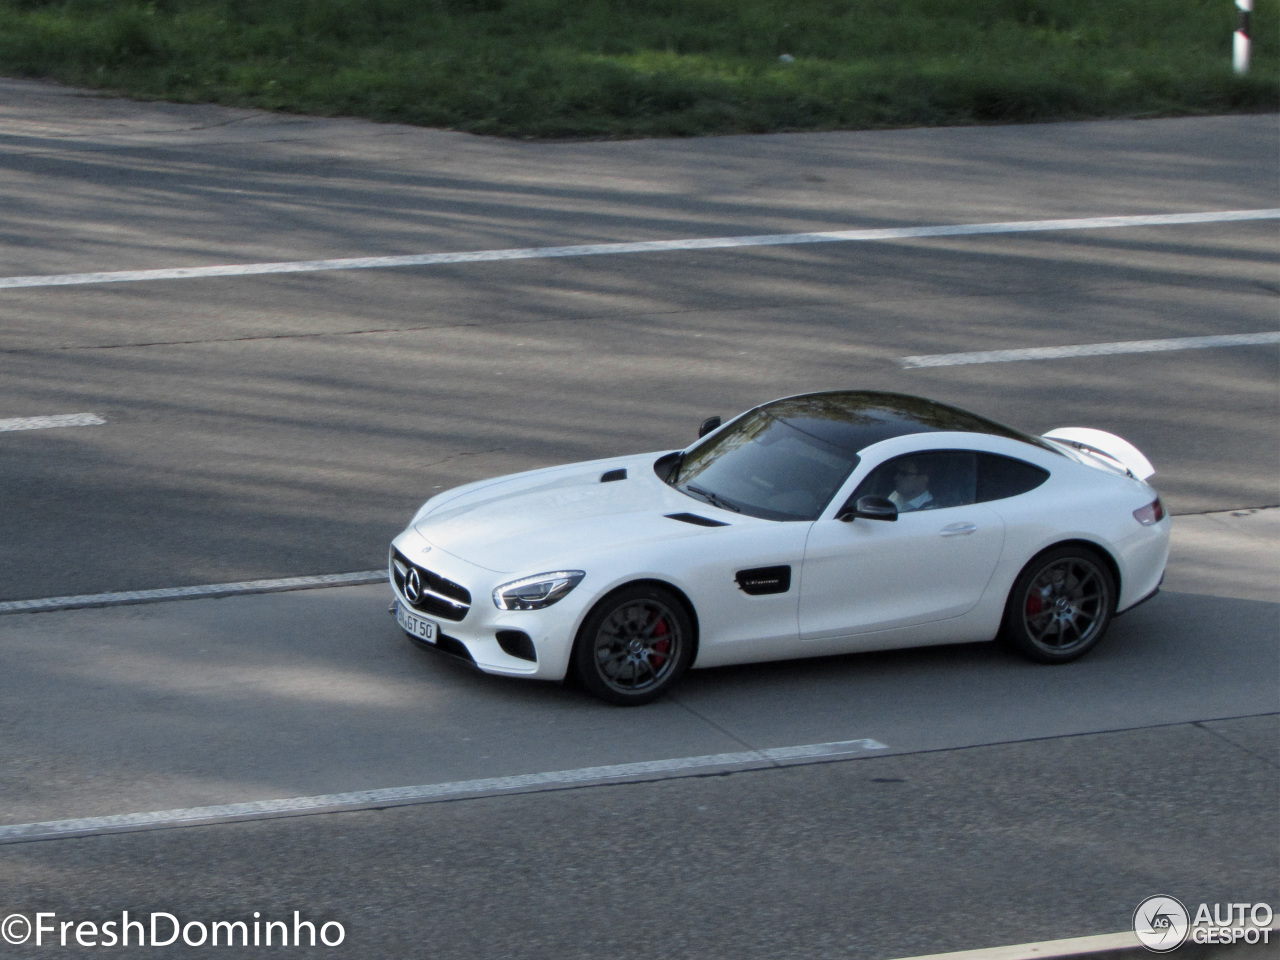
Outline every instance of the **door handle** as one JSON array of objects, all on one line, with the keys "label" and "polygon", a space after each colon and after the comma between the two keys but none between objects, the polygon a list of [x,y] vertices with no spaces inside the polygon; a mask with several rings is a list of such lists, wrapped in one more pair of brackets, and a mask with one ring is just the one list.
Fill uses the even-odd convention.
[{"label": "door handle", "polygon": [[958,522],[947,525],[940,531],[940,535],[944,537],[961,536],[972,534],[978,529],[976,524],[967,522]]}]

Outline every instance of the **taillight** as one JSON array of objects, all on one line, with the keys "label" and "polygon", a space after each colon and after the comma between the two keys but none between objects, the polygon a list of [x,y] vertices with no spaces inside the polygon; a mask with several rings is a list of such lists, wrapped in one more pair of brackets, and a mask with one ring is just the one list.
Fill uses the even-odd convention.
[{"label": "taillight", "polygon": [[1146,527],[1157,523],[1163,519],[1165,515],[1165,511],[1159,498],[1158,497],[1149,504],[1134,511],[1133,515],[1138,522]]}]

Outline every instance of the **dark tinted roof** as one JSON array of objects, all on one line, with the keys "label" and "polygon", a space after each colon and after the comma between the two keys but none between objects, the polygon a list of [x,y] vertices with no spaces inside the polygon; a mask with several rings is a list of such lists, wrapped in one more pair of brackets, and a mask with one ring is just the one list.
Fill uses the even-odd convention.
[{"label": "dark tinted roof", "polygon": [[1047,446],[1029,435],[947,404],[904,394],[862,391],[832,391],[791,397],[767,404],[762,408],[770,415],[847,453],[856,453],[877,442],[901,435],[942,431],[959,431],[994,435],[1042,446]]}]

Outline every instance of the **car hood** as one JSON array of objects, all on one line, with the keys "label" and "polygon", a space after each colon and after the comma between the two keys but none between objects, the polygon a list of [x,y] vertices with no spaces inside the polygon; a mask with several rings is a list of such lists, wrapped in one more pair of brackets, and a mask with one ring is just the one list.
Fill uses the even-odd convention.
[{"label": "car hood", "polygon": [[[425,505],[412,525],[430,544],[468,562],[498,573],[536,572],[581,564],[590,555],[651,543],[696,536],[710,528],[668,518],[669,513],[687,513],[731,523],[740,519],[669,488],[655,473],[652,465],[662,454],[656,453],[544,469],[474,484],[448,492]],[[625,469],[627,478],[602,482],[603,474]]]}]

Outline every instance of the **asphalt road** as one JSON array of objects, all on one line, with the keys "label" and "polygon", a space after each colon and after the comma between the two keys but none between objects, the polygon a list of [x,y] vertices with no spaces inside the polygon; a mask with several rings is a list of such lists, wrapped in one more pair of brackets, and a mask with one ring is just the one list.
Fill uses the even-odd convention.
[{"label": "asphalt road", "polygon": [[[1142,897],[1280,904],[1276,512],[1239,509],[1279,504],[1275,345],[918,369],[895,362],[919,354],[1277,331],[1276,221],[1045,233],[0,290],[0,419],[94,411],[102,426],[0,432],[0,600],[376,568],[390,537],[433,489],[514,469],[687,443],[700,419],[790,392],[844,386],[923,392],[1031,430],[1083,424],[1117,431],[1152,457],[1163,496],[1182,518],[1166,593],[1118,621],[1106,645],[1068,669],[1032,667],[983,644],[694,673],[670,699],[639,711],[608,709],[569,689],[476,676],[409,646],[386,615],[383,588],[363,587],[0,618],[0,825],[472,779],[868,737],[887,747],[859,759],[302,817],[0,845],[0,915],[48,910],[77,921],[164,910],[189,920],[307,917],[345,925],[344,957],[893,957],[1122,931]],[[1275,116],[598,144],[503,142],[408,128],[106,100],[36,84],[0,80],[0,277],[824,230],[1278,207]],[[201,952],[147,947],[143,957]]]},{"label": "asphalt road", "polygon": [[[0,782],[5,824],[87,817],[515,775],[865,737],[885,746],[851,760],[606,780],[418,805],[115,834],[107,823],[81,837],[0,845],[0,913],[97,923],[164,912],[187,921],[304,919],[342,924],[344,944],[318,953],[356,957],[894,957],[1122,932],[1139,901],[1159,893],[1196,903],[1277,902],[1280,890],[1274,820],[1280,774],[1280,683],[1275,604],[1264,588],[1213,582],[1212,528],[1258,520],[1189,518],[1165,594],[1117,621],[1105,644],[1071,668],[1038,667],[983,644],[695,672],[666,700],[638,711],[609,708],[572,689],[483,677],[409,643],[385,614],[383,588],[362,587],[2,617]],[[1274,521],[1249,559],[1275,582]],[[1270,956],[1260,949],[1184,949],[1187,958]],[[201,956],[199,948],[145,948],[121,955]],[[10,955],[36,958],[49,950],[26,945]],[[1252,534],[1234,531],[1235,557]]]},{"label": "asphalt road", "polygon": [[[55,912],[58,922],[168,912],[184,922],[262,918],[341,922],[347,933],[342,947],[307,952],[343,957],[610,958],[698,957],[887,958],[1125,930],[1139,901],[1154,892],[1191,891],[1212,903],[1270,895],[1274,849],[1256,839],[1273,825],[1256,818],[1273,804],[1275,772],[1200,726],[1176,727],[712,777],[334,815],[32,844],[5,849],[0,875],[26,879],[19,892],[24,909]],[[96,955],[96,950],[29,948],[13,956]],[[133,955],[170,955],[150,947]]]},{"label": "asphalt road", "polygon": [[[445,265],[396,269],[0,290],[0,419],[92,411],[108,421],[103,427],[0,433],[0,600],[368,569],[382,564],[386,542],[434,489],[521,468],[686,444],[701,419],[802,390],[852,386],[932,395],[1035,432],[1069,424],[1107,428],[1135,442],[1158,466],[1158,484],[1175,513],[1277,505],[1277,348],[1269,346],[906,370],[894,358],[922,354],[1277,330],[1276,221]],[[214,108],[126,104],[5,80],[0,118],[0,261],[7,276],[879,227],[1277,207],[1277,130],[1274,116],[672,141],[536,144],[345,121],[314,121]]]}]

